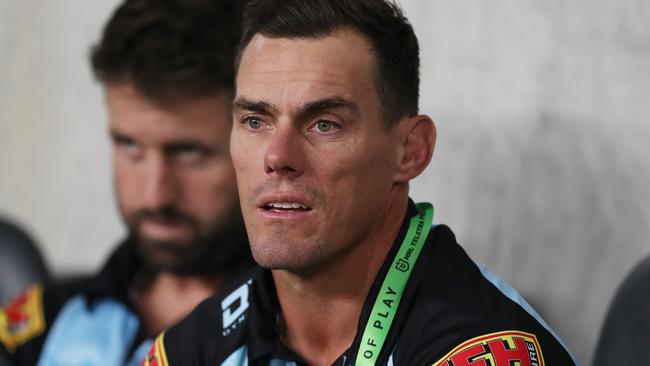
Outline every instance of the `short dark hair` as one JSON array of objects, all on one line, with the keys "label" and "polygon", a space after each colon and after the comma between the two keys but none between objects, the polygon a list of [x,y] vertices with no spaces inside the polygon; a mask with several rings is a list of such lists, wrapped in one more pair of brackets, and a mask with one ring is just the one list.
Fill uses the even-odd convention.
[{"label": "short dark hair", "polygon": [[342,28],[349,28],[358,32],[368,39],[373,48],[376,61],[376,83],[378,95],[381,100],[386,121],[389,126],[405,116],[415,116],[418,112],[419,82],[419,51],[418,42],[411,25],[396,4],[389,0],[251,0],[244,11],[243,35],[239,45],[236,63],[238,67],[244,49],[256,34],[274,38],[320,38],[325,37]]},{"label": "short dark hair", "polygon": [[118,7],[105,27],[100,42],[91,49],[90,60],[95,77],[104,84],[116,83],[126,81],[133,83],[136,88],[146,96],[155,99],[162,99],[178,97],[190,97],[217,92],[223,89],[230,91],[234,90],[234,60],[241,29],[243,6],[241,0],[126,0]]}]

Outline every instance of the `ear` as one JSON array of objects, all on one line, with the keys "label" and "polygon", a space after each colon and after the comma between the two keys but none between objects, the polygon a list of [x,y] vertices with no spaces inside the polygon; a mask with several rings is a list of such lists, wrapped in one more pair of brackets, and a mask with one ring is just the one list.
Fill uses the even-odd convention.
[{"label": "ear", "polygon": [[428,165],[431,159],[434,150],[436,138],[436,128],[432,120],[427,115],[418,115],[401,121],[399,126],[400,132],[401,144],[398,155],[397,167],[394,178],[394,183],[406,183],[421,174]]}]

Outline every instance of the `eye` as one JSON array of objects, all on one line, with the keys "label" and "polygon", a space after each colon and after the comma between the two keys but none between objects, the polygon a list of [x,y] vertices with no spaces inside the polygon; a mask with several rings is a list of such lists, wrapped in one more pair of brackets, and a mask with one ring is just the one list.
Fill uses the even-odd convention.
[{"label": "eye", "polygon": [[253,130],[257,130],[262,128],[264,123],[262,120],[256,117],[247,117],[244,122],[247,126],[249,128]]},{"label": "eye", "polygon": [[322,132],[326,132],[330,131],[333,127],[333,123],[329,121],[319,121],[317,124],[317,126],[318,130]]},{"label": "eye", "polygon": [[188,146],[178,150],[178,155],[182,160],[187,161],[194,161],[198,160],[204,156],[204,150],[198,147],[190,146]]},{"label": "eye", "polygon": [[338,129],[340,129],[340,125],[332,121],[326,120],[318,120],[314,126],[313,128],[317,130],[317,132],[324,133],[330,133]]},{"label": "eye", "polygon": [[114,144],[116,149],[117,149],[127,156],[132,158],[137,157],[140,153],[140,146],[133,140],[129,138],[120,136],[114,138]]},{"label": "eye", "polygon": [[213,150],[209,146],[194,142],[178,142],[180,143],[171,144],[166,146],[165,149],[166,154],[169,156],[184,162],[199,162],[204,160],[212,155]]}]

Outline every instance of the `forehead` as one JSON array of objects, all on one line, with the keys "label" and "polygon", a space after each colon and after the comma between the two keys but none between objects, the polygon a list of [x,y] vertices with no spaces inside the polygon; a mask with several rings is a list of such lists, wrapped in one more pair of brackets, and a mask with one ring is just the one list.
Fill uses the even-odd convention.
[{"label": "forehead", "polygon": [[108,84],[106,91],[109,114],[109,122],[111,130],[118,132],[132,134],[139,134],[180,136],[191,134],[198,134],[223,131],[228,134],[230,125],[230,103],[231,95],[225,91],[198,97],[172,99],[161,101],[155,101],[141,93],[129,83]]},{"label": "forehead", "polygon": [[322,38],[270,38],[257,33],[243,52],[237,77],[237,96],[261,100],[272,99],[275,103],[280,105],[336,95],[354,100],[369,93],[376,96],[375,81],[375,60],[371,45],[367,39],[357,32],[349,29],[342,29]]}]

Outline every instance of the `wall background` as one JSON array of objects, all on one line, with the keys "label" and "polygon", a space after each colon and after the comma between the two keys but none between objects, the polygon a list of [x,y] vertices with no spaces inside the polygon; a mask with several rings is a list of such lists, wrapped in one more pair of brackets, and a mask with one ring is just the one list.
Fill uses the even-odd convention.
[{"label": "wall background", "polygon": [[[650,83],[650,3],[644,0],[592,0],[550,1],[516,0],[482,1],[402,0],[402,5],[415,27],[422,47],[421,109],[437,121],[439,140],[431,167],[412,185],[412,197],[436,204],[436,221],[450,225],[470,255],[513,284],[538,308],[583,363],[588,363],[603,317],[614,290],[634,263],[650,251]],[[88,49],[118,1],[59,0],[55,2],[0,0],[0,212],[27,227],[41,244],[50,265],[59,275],[97,269],[123,232],[112,197],[109,151],[101,89],[93,82],[87,62]]]}]

